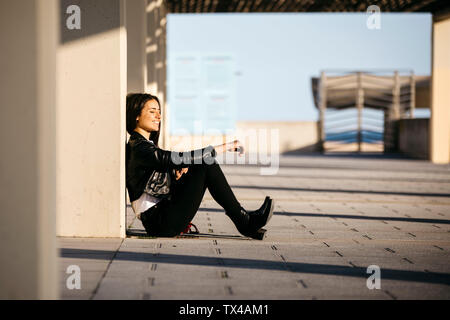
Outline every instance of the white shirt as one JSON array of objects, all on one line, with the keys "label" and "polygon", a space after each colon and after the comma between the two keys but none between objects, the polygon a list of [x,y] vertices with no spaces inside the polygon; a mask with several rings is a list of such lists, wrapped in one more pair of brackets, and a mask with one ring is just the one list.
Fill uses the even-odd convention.
[{"label": "white shirt", "polygon": [[144,212],[158,203],[161,199],[159,199],[150,195],[145,192],[144,191],[140,198],[136,200],[131,203],[132,208],[136,215],[139,220],[141,220],[141,213]]}]

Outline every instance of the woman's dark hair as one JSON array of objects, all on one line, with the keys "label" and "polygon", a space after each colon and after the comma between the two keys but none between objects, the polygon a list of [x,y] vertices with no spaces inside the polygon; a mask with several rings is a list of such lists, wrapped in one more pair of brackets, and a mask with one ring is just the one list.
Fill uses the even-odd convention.
[{"label": "woman's dark hair", "polygon": [[[156,100],[160,108],[160,112],[162,111],[160,103],[157,97],[150,94],[136,93],[129,93],[126,98],[126,130],[131,135],[136,127],[136,118],[140,115],[143,108],[147,101],[152,100]],[[157,146],[159,141],[160,130],[156,131],[150,132],[150,138]]]}]

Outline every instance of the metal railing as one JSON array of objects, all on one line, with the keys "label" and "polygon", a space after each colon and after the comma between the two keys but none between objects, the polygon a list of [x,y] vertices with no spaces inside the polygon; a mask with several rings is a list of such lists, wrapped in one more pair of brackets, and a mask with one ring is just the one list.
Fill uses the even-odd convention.
[{"label": "metal railing", "polygon": [[[378,151],[393,151],[397,149],[396,141],[397,133],[397,120],[407,117],[413,118],[415,107],[415,79],[413,71],[395,70],[359,71],[345,72],[333,70],[322,71],[317,85],[318,97],[320,142],[323,151],[327,151],[327,145],[333,145],[356,144],[356,151],[363,152],[363,145],[379,146]],[[378,148],[370,148],[372,152]]]}]

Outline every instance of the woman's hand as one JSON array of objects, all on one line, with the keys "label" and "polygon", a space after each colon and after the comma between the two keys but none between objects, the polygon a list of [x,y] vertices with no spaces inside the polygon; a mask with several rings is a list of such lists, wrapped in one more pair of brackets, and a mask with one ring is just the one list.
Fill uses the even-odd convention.
[{"label": "woman's hand", "polygon": [[220,153],[223,152],[239,152],[239,156],[242,156],[244,153],[244,148],[242,144],[239,140],[234,140],[234,141],[222,144],[222,145],[217,146],[213,147],[215,148],[216,152]]},{"label": "woman's hand", "polygon": [[175,169],[175,179],[178,180],[180,179],[183,174],[187,173],[188,169],[189,168],[182,168],[180,169]]}]

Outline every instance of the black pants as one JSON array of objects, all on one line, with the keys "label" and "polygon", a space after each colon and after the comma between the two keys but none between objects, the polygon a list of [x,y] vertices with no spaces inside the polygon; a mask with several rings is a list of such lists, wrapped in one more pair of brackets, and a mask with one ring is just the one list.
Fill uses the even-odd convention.
[{"label": "black pants", "polygon": [[193,219],[198,210],[204,195],[206,187],[216,202],[224,208],[227,215],[231,216],[240,211],[241,207],[233,193],[218,163],[216,161],[212,164],[200,164],[190,167],[187,172],[178,180],[172,183],[170,200],[164,199],[148,210],[141,214],[141,220],[147,232],[150,236],[163,236],[172,237],[180,234]]}]

